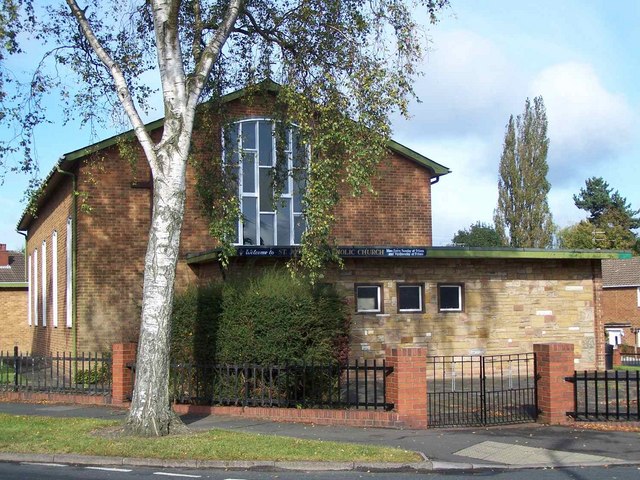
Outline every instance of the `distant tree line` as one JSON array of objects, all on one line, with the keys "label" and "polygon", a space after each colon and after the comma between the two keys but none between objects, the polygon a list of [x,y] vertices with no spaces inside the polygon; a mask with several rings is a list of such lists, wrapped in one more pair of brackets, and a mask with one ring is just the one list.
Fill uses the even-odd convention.
[{"label": "distant tree line", "polygon": [[630,250],[640,254],[640,239],[635,231],[640,228],[640,210],[634,209],[624,196],[614,189],[601,177],[591,177],[573,198],[576,207],[588,213],[588,218],[562,229],[558,229],[553,222],[547,199],[551,186],[547,179],[548,168],[547,157],[549,143],[546,111],[542,97],[536,97],[531,101],[526,99],[524,112],[515,118],[511,115],[508,121],[499,165],[498,200],[494,215],[494,224],[477,221],[468,228],[459,230],[452,238],[452,244],[469,247],[495,247],[548,248],[554,246],[569,249],[603,249]]}]

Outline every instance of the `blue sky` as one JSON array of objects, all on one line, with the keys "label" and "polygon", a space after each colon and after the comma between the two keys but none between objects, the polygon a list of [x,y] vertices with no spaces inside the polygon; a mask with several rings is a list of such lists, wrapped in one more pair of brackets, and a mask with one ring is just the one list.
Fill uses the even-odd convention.
[{"label": "blue sky", "polygon": [[[637,86],[640,75],[640,30],[640,2],[633,0],[612,2],[580,0],[547,1],[451,0],[452,8],[443,14],[437,27],[427,27],[430,50],[423,64],[424,76],[417,81],[416,90],[423,103],[411,105],[412,119],[394,121],[395,139],[454,170],[433,187],[433,240],[435,245],[447,245],[455,232],[478,220],[491,223],[497,197],[497,172],[505,126],[510,114],[520,114],[526,97],[543,95],[549,120],[549,179],[552,185],[549,200],[555,222],[562,227],[583,219],[586,215],[574,206],[572,197],[590,176],[602,176],[636,207],[640,208],[639,170],[640,146],[640,94]],[[54,123],[37,131],[37,145],[42,175],[46,175],[60,155],[116,133],[116,129],[100,131],[97,138],[73,122],[66,126]],[[24,177],[8,174],[0,188],[0,243],[7,243],[10,248],[21,248],[23,240],[14,230],[24,206],[20,201],[26,185]],[[15,71],[28,70],[34,58],[32,54],[11,65]],[[155,119],[162,114],[154,111],[148,119]],[[54,102],[49,108],[56,118]]]}]

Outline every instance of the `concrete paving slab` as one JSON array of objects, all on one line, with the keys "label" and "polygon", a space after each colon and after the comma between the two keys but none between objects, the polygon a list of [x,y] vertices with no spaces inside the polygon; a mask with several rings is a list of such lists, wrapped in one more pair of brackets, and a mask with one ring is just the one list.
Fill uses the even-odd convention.
[{"label": "concrete paving slab", "polygon": [[569,465],[573,465],[585,463],[618,463],[623,461],[620,459],[598,455],[593,455],[574,452],[556,450],[518,445],[489,441],[485,441],[458,451],[454,453],[458,455],[508,465],[518,465],[543,464],[556,466]]}]

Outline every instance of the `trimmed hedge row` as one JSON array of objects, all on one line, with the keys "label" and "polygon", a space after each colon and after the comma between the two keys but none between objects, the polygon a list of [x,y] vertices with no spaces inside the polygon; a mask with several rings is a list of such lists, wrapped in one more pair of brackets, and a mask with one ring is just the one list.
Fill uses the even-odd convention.
[{"label": "trimmed hedge row", "polygon": [[310,285],[299,279],[292,278],[286,270],[279,269],[265,272],[262,276],[233,279],[198,288],[193,287],[175,296],[172,324],[172,361],[190,361],[203,364],[217,363],[238,364],[242,363],[273,364],[280,362],[297,362],[320,363],[346,359],[348,347],[349,316],[344,299],[329,285]]}]

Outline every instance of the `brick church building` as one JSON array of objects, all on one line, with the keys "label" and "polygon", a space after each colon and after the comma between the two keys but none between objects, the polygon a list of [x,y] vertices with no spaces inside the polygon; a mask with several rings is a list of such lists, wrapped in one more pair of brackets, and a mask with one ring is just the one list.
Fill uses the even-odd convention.
[{"label": "brick church building", "polygon": [[[381,163],[372,183],[376,193],[340,199],[332,232],[344,261],[344,269],[328,265],[325,279],[342,289],[353,309],[351,340],[352,355],[371,358],[383,356],[385,346],[408,345],[426,346],[434,355],[516,353],[531,351],[533,342],[573,342],[580,368],[590,368],[603,363],[604,337],[601,310],[601,259],[627,255],[614,252],[432,247],[431,188],[451,171],[442,165],[395,142],[389,142],[387,160]],[[23,321],[28,330],[20,349],[38,351],[108,351],[113,343],[137,341],[142,291],[143,264],[149,229],[152,194],[149,170],[140,149],[135,169],[121,153],[120,143],[133,137],[131,131],[63,156],[48,177],[35,209],[24,212],[17,229],[27,233],[28,310]],[[240,269],[282,262],[297,248],[304,227],[303,184],[292,176],[286,181],[282,202],[272,203],[268,178],[274,163],[275,140],[268,101],[247,101],[242,90],[224,98],[226,126],[243,154],[237,165],[243,218],[238,222],[237,253],[230,268]],[[187,173],[187,199],[177,276],[177,291],[193,283],[223,279],[216,255],[216,240],[208,234],[208,221],[202,213],[195,190],[197,177],[191,165]],[[208,137],[195,137],[193,142],[214,142],[219,152],[223,137],[219,119],[213,118],[214,127]],[[296,168],[295,131],[289,131],[285,149],[291,171]],[[146,126],[155,137],[162,133],[161,119]],[[444,180],[436,188],[447,188]]]}]

